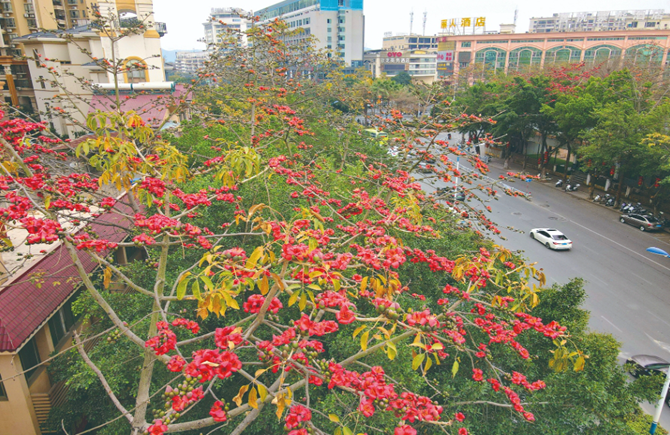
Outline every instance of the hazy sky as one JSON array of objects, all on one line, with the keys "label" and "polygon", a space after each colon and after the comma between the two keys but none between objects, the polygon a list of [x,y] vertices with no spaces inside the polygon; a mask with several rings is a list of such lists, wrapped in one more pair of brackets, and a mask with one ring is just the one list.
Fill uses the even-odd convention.
[{"label": "hazy sky", "polygon": [[[528,30],[529,17],[547,16],[557,12],[574,12],[608,10],[647,9],[669,9],[668,0],[650,0],[639,3],[631,0],[564,0],[560,2],[550,2],[527,0],[509,1],[491,0],[481,1],[415,0],[411,1],[389,0],[363,0],[366,23],[365,48],[381,48],[384,32],[408,33],[410,29],[410,11],[414,12],[413,33],[423,33],[423,13],[427,12],[426,28],[425,35],[432,35],[439,32],[441,19],[469,17],[486,17],[486,30],[499,30],[499,23],[513,23],[515,9],[518,9],[517,32],[524,32]],[[154,0],[155,20],[167,23],[168,34],[162,38],[162,47],[169,50],[180,49],[204,48],[204,45],[196,41],[204,35],[202,23],[205,22],[212,7],[240,7],[246,10],[257,10],[275,3],[273,0],[249,0],[230,2],[203,0]]]}]

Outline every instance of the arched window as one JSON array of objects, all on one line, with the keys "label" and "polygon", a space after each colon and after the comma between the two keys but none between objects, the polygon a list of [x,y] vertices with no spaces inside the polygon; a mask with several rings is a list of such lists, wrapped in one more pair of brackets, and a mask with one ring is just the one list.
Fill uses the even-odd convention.
[{"label": "arched window", "polygon": [[506,54],[504,50],[498,48],[490,47],[476,52],[475,59],[475,64],[484,64],[485,69],[489,70],[498,71],[503,71],[505,66]]},{"label": "arched window", "polygon": [[620,48],[610,45],[598,45],[600,46],[591,47],[585,51],[584,60],[587,63],[600,63],[604,62],[608,60],[613,60],[621,58],[622,51]]},{"label": "arched window", "polygon": [[580,62],[581,50],[577,48],[569,46],[561,46],[552,48],[546,51],[544,64],[545,66],[557,64],[571,63],[575,63]]},{"label": "arched window", "polygon": [[140,83],[148,81],[148,70],[147,65],[144,61],[137,59],[132,59],[127,61],[125,65],[126,69],[125,73],[126,79],[126,83]]},{"label": "arched window", "polygon": [[663,55],[663,49],[653,44],[641,44],[643,45],[638,45],[628,48],[625,52],[625,60],[637,64],[646,64],[651,63],[659,65],[662,61]]},{"label": "arched window", "polygon": [[510,51],[509,56],[508,71],[512,71],[525,70],[532,66],[539,66],[541,62],[542,53],[539,49],[531,47],[520,47]]}]

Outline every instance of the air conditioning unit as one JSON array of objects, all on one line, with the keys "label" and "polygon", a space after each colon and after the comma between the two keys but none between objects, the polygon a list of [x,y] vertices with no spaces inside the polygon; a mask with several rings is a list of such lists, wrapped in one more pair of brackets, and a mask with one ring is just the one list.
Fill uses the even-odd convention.
[{"label": "air conditioning unit", "polygon": [[10,13],[6,13],[5,12],[4,17],[10,17],[13,15]]}]

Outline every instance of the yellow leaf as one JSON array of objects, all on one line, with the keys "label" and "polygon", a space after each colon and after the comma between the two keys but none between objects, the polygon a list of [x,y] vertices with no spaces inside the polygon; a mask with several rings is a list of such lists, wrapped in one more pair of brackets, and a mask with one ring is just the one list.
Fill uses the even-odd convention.
[{"label": "yellow leaf", "polygon": [[240,388],[240,389],[237,395],[232,400],[238,405],[236,406],[241,406],[242,400],[242,398],[246,392],[249,388],[249,385],[245,385]]},{"label": "yellow leaf", "polygon": [[266,389],[263,385],[258,385],[257,388],[258,388],[259,396],[261,400],[261,402],[265,402],[265,401],[267,397],[268,393]]},{"label": "yellow leaf", "polygon": [[412,368],[413,370],[417,370],[425,358],[425,354],[421,353],[422,354],[417,354],[413,359],[412,364]]},{"label": "yellow leaf", "polygon": [[430,357],[428,357],[425,361],[424,369],[424,373],[428,371],[432,365],[432,361]]},{"label": "yellow leaf", "polygon": [[262,295],[266,295],[268,293],[269,289],[269,284],[268,279],[266,275],[263,275],[263,276],[259,284],[259,288],[261,292]]},{"label": "yellow leaf", "polygon": [[252,408],[257,409],[258,407],[257,397],[257,393],[256,389],[252,387],[249,393],[248,399],[248,403]]},{"label": "yellow leaf", "polygon": [[459,361],[457,360],[455,360],[453,365],[452,368],[452,377],[455,377],[459,369]]},{"label": "yellow leaf", "polygon": [[585,363],[585,358],[582,356],[580,356],[576,361],[574,365],[574,371],[576,372],[581,371],[584,369]]},{"label": "yellow leaf", "polygon": [[389,341],[387,344],[387,355],[389,359],[390,360],[394,360],[397,354],[397,349],[394,343]]},{"label": "yellow leaf", "polygon": [[111,282],[112,272],[111,268],[109,267],[108,267],[104,270],[103,277],[104,275],[103,285],[105,289],[108,289]]},{"label": "yellow leaf", "polygon": [[364,352],[367,348],[367,347],[369,336],[369,332],[371,331],[365,331],[361,336],[360,342],[361,348]]},{"label": "yellow leaf", "polygon": [[263,253],[263,247],[259,246],[260,247],[257,247],[249,258],[246,263],[246,268],[248,269],[254,269],[258,261],[261,257]]},{"label": "yellow leaf", "polygon": [[299,296],[301,292],[300,290],[296,290],[290,297],[288,301],[288,306],[290,307],[295,304],[295,303],[298,299]]},{"label": "yellow leaf", "polygon": [[329,414],[329,418],[331,422],[338,423],[340,422],[340,420],[338,416],[334,414]]},{"label": "yellow leaf", "polygon": [[355,338],[360,332],[366,328],[366,325],[361,325],[355,330],[352,337]]},{"label": "yellow leaf", "polygon": [[365,291],[367,287],[368,282],[368,278],[367,276],[363,278],[361,282],[361,293],[365,292]]},{"label": "yellow leaf", "polygon": [[307,303],[307,295],[305,291],[301,292],[301,295],[299,303],[299,307],[301,311],[304,311]]}]

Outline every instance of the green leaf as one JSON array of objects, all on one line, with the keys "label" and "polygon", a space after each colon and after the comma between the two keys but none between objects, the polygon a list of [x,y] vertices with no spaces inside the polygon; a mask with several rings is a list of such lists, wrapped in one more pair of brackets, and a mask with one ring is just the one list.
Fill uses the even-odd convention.
[{"label": "green leaf", "polygon": [[185,295],[187,287],[189,280],[188,278],[184,278],[178,285],[176,291],[176,295],[179,300],[183,299]]},{"label": "green leaf", "polygon": [[196,299],[201,299],[201,294],[199,282],[198,280],[194,280],[191,288],[193,295]]},{"label": "green leaf", "polygon": [[365,331],[361,336],[360,342],[361,348],[364,352],[367,348],[367,347],[369,336],[369,332],[371,331],[367,330],[369,331]]},{"label": "green leaf", "polygon": [[199,277],[204,283],[208,289],[208,290],[212,291],[214,290],[214,286],[212,281],[211,280],[208,276],[203,275]]},{"label": "green leaf", "polygon": [[412,369],[416,371],[423,361],[425,357],[425,354],[423,353],[418,353],[413,359],[412,364]]}]

